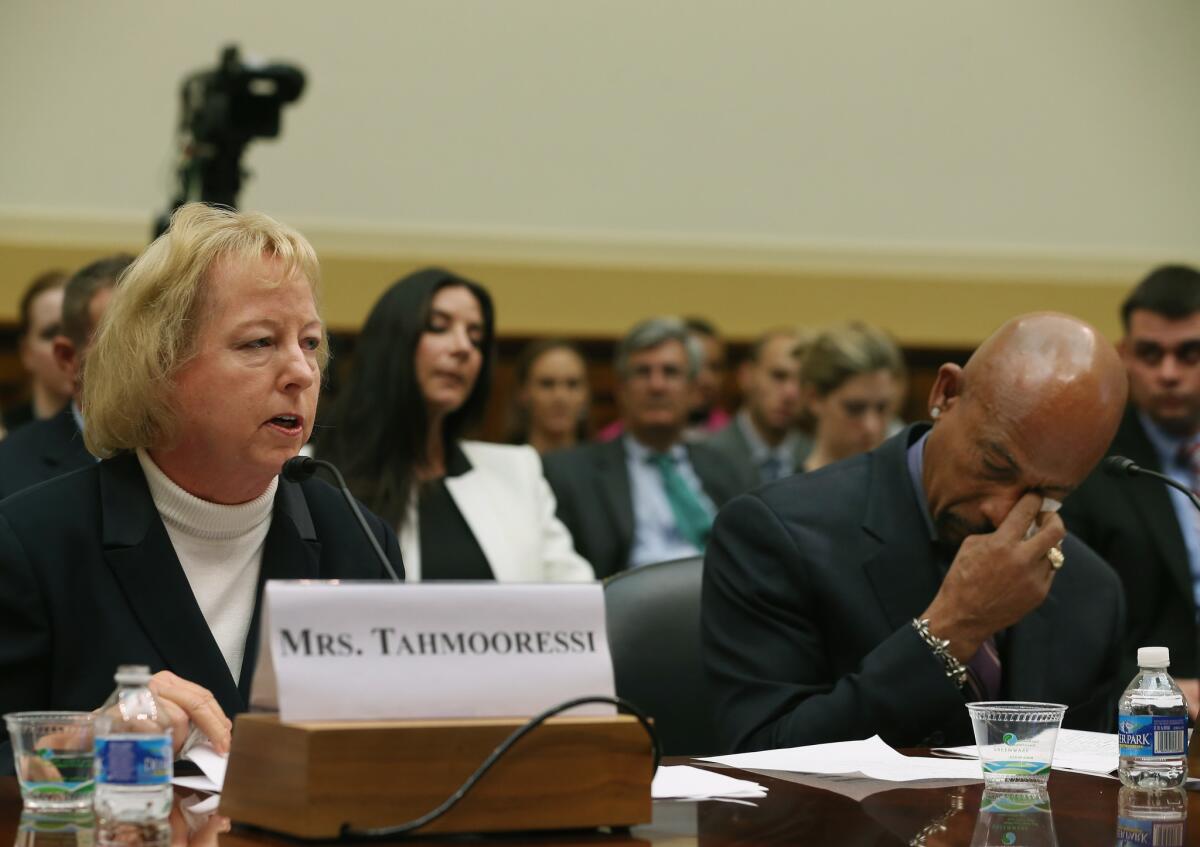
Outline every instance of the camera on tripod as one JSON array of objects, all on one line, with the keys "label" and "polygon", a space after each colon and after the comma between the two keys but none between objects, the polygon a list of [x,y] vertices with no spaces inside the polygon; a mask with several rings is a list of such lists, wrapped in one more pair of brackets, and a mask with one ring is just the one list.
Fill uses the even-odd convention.
[{"label": "camera on tripod", "polygon": [[223,48],[218,66],[214,69],[199,71],[185,78],[181,87],[178,132],[179,157],[176,192],[169,210],[156,221],[155,235],[161,234],[168,225],[171,212],[185,203],[195,201],[225,205],[235,209],[245,173],[241,166],[241,158],[248,144],[256,138],[276,138],[280,133],[282,107],[299,99],[305,84],[305,74],[297,67],[285,64],[255,64],[243,62],[235,44]]}]

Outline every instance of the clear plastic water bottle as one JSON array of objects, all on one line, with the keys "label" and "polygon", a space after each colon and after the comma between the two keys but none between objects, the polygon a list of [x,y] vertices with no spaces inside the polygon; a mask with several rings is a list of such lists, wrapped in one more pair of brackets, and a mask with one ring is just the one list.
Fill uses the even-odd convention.
[{"label": "clear plastic water bottle", "polygon": [[1169,650],[1165,647],[1143,647],[1138,650],[1138,672],[1120,698],[1118,712],[1119,748],[1119,778],[1128,787],[1147,789],[1166,789],[1181,787],[1187,779],[1187,705],[1183,694],[1166,670],[1169,665]]},{"label": "clear plastic water bottle", "polygon": [[94,803],[97,820],[102,829],[111,824],[142,824],[165,820],[169,815],[172,802],[173,748],[170,721],[164,709],[147,686],[151,676],[148,666],[119,666],[115,676],[117,690],[95,719],[95,784]]}]

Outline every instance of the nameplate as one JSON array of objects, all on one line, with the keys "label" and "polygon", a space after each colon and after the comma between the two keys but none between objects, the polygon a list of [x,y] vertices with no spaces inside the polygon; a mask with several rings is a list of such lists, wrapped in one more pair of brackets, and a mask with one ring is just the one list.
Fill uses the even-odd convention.
[{"label": "nameplate", "polygon": [[[606,632],[603,589],[600,584],[392,583],[346,583],[271,581],[265,584],[258,663],[252,685],[251,706],[279,711],[282,721],[365,720],[489,717],[528,717],[575,696],[614,695],[613,673]],[[581,706],[576,714],[613,714],[612,706]]]}]

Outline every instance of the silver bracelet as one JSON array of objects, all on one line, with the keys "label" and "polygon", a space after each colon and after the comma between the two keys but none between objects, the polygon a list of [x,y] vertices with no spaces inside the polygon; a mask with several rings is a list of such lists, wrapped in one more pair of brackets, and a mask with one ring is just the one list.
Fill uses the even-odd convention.
[{"label": "silver bracelet", "polygon": [[951,654],[949,650],[950,640],[936,638],[929,630],[929,620],[914,618],[910,623],[919,636],[941,662],[945,666],[947,678],[951,679],[960,688],[967,683],[967,667]]}]

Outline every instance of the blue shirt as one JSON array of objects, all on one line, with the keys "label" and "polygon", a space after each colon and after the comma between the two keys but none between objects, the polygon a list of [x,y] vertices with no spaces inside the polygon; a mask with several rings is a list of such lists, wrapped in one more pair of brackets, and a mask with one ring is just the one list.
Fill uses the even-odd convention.
[{"label": "blue shirt", "polygon": [[[1146,415],[1139,411],[1138,417],[1158,457],[1162,472],[1191,490],[1195,483],[1191,469],[1186,462],[1180,460],[1181,450],[1193,439],[1179,438],[1171,435],[1160,428]],[[1200,539],[1197,532],[1197,525],[1200,515],[1184,493],[1167,487],[1186,549],[1193,580],[1193,592],[1196,605],[1200,610]]]},{"label": "blue shirt", "polygon": [[[627,433],[622,439],[625,449],[634,518],[634,534],[628,565],[632,567],[694,556],[703,553],[678,532],[673,512],[664,490],[661,472],[651,461],[656,452],[643,445]],[[715,505],[705,493],[683,445],[678,443],[667,452],[674,461],[676,469],[711,517],[716,513]]]}]

